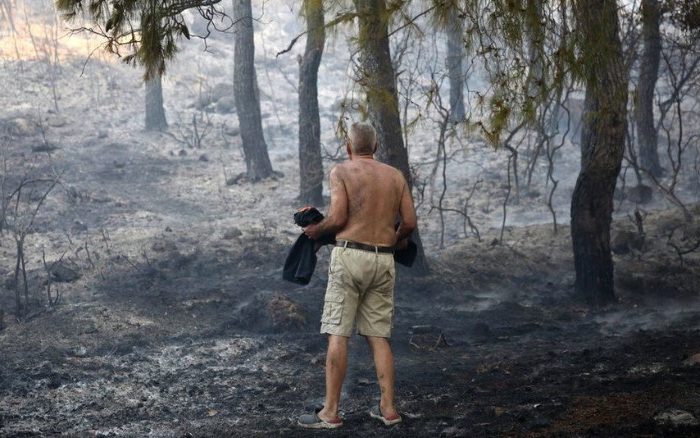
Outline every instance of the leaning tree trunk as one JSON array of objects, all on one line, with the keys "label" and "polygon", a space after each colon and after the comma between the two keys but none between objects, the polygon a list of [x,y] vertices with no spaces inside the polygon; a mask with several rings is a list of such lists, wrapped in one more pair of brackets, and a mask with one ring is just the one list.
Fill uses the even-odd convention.
[{"label": "leaning tree trunk", "polygon": [[307,25],[307,36],[305,52],[300,61],[299,96],[299,154],[300,176],[300,199],[302,203],[319,206],[323,204],[322,188],[323,174],[320,140],[320,122],[317,89],[318,69],[321,60],[325,42],[325,36],[323,6],[323,0],[305,0],[304,9]]},{"label": "leaning tree trunk", "polygon": [[[359,35],[361,76],[360,81],[367,95],[368,116],[377,132],[380,147],[377,153],[378,159],[400,170],[404,175],[410,187],[412,187],[412,181],[406,149],[403,142],[394,72],[391,61],[388,32],[389,13],[383,0],[354,0],[359,20]],[[418,230],[411,237],[418,247],[418,253],[412,272],[421,275],[429,274],[429,269]]]},{"label": "leaning tree trunk", "polygon": [[613,262],[610,249],[610,230],[613,208],[613,195],[623,156],[626,126],[627,78],[623,63],[616,0],[580,0],[574,3],[577,23],[577,37],[580,44],[582,73],[586,88],[581,140],[581,169],[575,187],[571,204],[571,230],[576,274],[575,289],[589,304],[597,306],[604,305],[615,301],[613,268]]},{"label": "leaning tree trunk", "polygon": [[659,177],[662,173],[657,146],[657,134],[654,122],[654,91],[658,76],[661,51],[660,20],[661,14],[659,0],[642,0],[641,6],[643,50],[640,59],[640,71],[639,82],[636,94],[635,111],[635,119],[637,130],[640,166],[649,172],[655,177]]},{"label": "leaning tree trunk", "polygon": [[149,131],[162,131],[168,128],[163,104],[162,83],[162,79],[161,75],[157,74],[145,81],[145,129]]},{"label": "leaning tree trunk", "polygon": [[233,15],[235,36],[234,59],[234,95],[239,122],[242,145],[246,163],[247,176],[249,180],[254,181],[273,176],[273,171],[263,134],[259,99],[256,92],[257,87],[256,74],[254,64],[254,35],[251,0],[233,0]]},{"label": "leaning tree trunk", "polygon": [[451,14],[446,28],[447,38],[447,53],[446,62],[448,70],[448,74],[450,90],[450,121],[455,122],[464,121],[465,115],[463,91],[464,85],[464,78],[462,61],[464,54],[464,45],[462,37],[462,33],[463,29],[462,20],[457,14]]}]

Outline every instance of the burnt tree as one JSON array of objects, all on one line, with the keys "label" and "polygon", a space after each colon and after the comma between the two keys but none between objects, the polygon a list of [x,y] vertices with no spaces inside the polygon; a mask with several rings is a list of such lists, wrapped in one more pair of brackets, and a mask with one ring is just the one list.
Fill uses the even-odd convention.
[{"label": "burnt tree", "polygon": [[464,100],[463,94],[464,82],[463,65],[462,61],[464,56],[464,43],[462,37],[463,30],[462,19],[457,14],[453,13],[449,15],[446,28],[447,38],[447,54],[446,61],[448,72],[450,95],[450,121],[457,122],[463,121],[465,117]]},{"label": "burnt tree", "polygon": [[654,91],[658,77],[661,54],[661,46],[660,23],[661,13],[659,0],[642,0],[641,5],[642,33],[643,48],[640,59],[639,81],[636,93],[634,112],[637,134],[639,161],[640,166],[655,177],[660,177],[662,173],[657,147],[658,141],[654,120]]},{"label": "burnt tree", "polygon": [[246,163],[246,175],[249,180],[256,181],[272,176],[274,172],[269,157],[266,143],[263,134],[259,99],[256,92],[257,86],[256,73],[254,63],[254,35],[251,0],[233,0],[233,15],[235,36],[234,59],[234,95],[240,129],[241,140]]},{"label": "burnt tree", "polygon": [[610,230],[613,208],[613,195],[623,156],[627,113],[627,74],[623,64],[622,49],[619,34],[618,6],[615,0],[579,0],[573,3],[576,22],[576,36],[579,48],[581,74],[586,88],[581,135],[581,167],[571,202],[571,231],[576,275],[575,291],[590,304],[597,306],[615,302],[613,267],[610,245]]},{"label": "burnt tree", "polygon": [[[394,70],[391,61],[388,31],[388,22],[391,17],[391,12],[387,10],[385,0],[354,0],[359,23],[358,43],[360,50],[360,61],[359,81],[367,95],[367,107],[369,118],[377,132],[379,147],[377,154],[378,159],[400,170],[407,180],[409,187],[412,187],[412,177],[409,166],[407,151],[404,145],[399,112]],[[412,239],[418,247],[418,253],[412,272],[422,276],[430,272],[418,231],[413,232]]]},{"label": "burnt tree", "polygon": [[322,188],[323,180],[323,170],[320,140],[320,121],[317,91],[318,71],[321,60],[325,42],[325,35],[323,5],[323,0],[304,0],[304,14],[306,19],[307,31],[306,45],[304,54],[300,61],[299,92],[299,155],[300,177],[300,199],[302,203],[319,206],[323,204]]},{"label": "burnt tree", "polygon": [[162,83],[162,77],[159,73],[144,81],[145,83],[145,129],[149,131],[163,131],[168,127],[163,104]]}]

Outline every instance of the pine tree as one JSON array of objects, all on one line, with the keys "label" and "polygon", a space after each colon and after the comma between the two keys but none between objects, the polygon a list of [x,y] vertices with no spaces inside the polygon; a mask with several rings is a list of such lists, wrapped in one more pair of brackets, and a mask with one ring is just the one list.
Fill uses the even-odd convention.
[{"label": "pine tree", "polygon": [[304,15],[306,19],[307,31],[306,45],[304,54],[300,61],[299,92],[299,155],[300,177],[300,199],[302,203],[318,206],[323,205],[322,187],[323,181],[323,170],[320,139],[320,121],[318,99],[318,71],[325,43],[325,30],[323,4],[323,0],[304,0]]},{"label": "pine tree", "polygon": [[257,91],[257,82],[254,61],[254,35],[252,9],[250,0],[233,0],[233,13],[235,37],[234,58],[234,93],[243,149],[246,163],[246,175],[249,180],[255,181],[272,176],[273,171],[263,133],[259,99]]},{"label": "pine tree", "polygon": [[[407,152],[403,142],[394,72],[391,60],[388,31],[388,23],[392,13],[387,9],[384,0],[354,0],[356,10],[359,22],[358,41],[360,52],[361,83],[367,95],[367,107],[370,120],[377,132],[379,147],[377,154],[378,159],[400,170],[404,175],[410,187],[413,187]],[[413,233],[412,240],[417,244],[419,251],[411,272],[420,275],[429,274],[429,269],[418,230]]]},{"label": "pine tree", "polygon": [[162,131],[168,128],[163,103],[162,82],[162,78],[159,74],[145,81],[145,129],[151,131]]}]

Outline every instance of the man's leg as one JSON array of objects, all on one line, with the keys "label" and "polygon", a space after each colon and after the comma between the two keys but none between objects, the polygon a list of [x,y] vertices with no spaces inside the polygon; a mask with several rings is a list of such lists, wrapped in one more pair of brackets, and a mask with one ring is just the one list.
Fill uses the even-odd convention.
[{"label": "man's leg", "polygon": [[324,407],[318,414],[319,417],[327,421],[332,420],[337,418],[341,391],[347,368],[347,358],[348,338],[343,336],[328,335],[328,346],[325,371],[326,375],[326,393]]},{"label": "man's leg", "polygon": [[391,417],[397,414],[394,404],[394,378],[395,380],[393,354],[387,338],[379,337],[367,336],[367,340],[373,353],[377,376],[381,392],[381,398],[380,402],[381,414],[386,417]]}]

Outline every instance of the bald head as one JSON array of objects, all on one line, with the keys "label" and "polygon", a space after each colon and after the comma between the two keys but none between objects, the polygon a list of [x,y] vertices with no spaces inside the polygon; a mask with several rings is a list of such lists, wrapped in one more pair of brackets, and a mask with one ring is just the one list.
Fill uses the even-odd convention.
[{"label": "bald head", "polygon": [[377,137],[374,128],[369,123],[357,122],[351,125],[349,132],[349,137],[352,153],[358,155],[372,155],[375,151],[377,143]]}]

